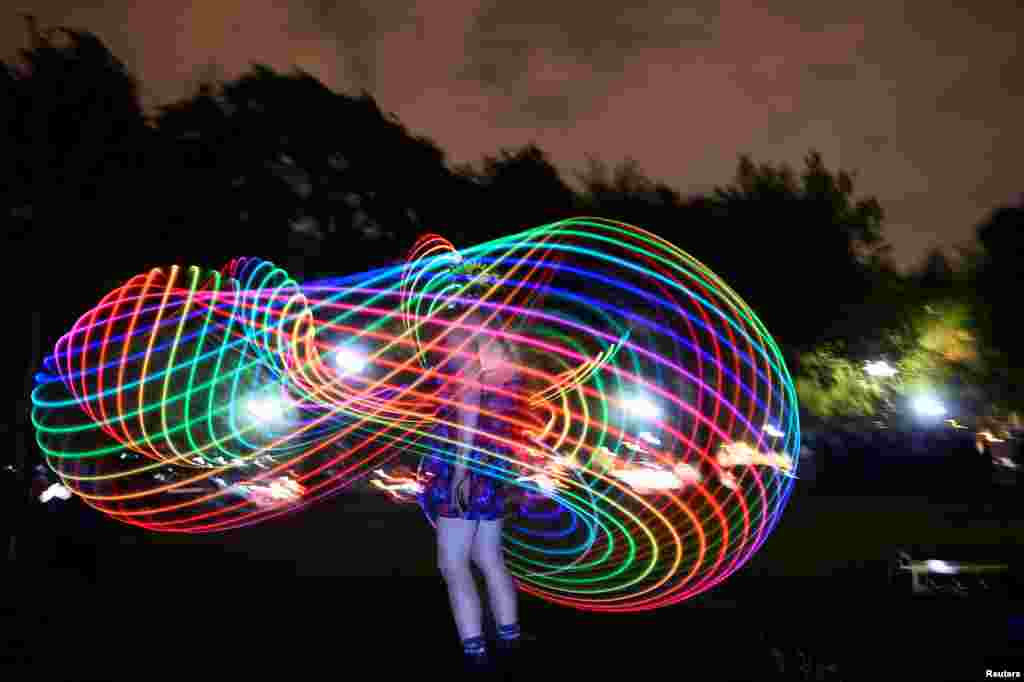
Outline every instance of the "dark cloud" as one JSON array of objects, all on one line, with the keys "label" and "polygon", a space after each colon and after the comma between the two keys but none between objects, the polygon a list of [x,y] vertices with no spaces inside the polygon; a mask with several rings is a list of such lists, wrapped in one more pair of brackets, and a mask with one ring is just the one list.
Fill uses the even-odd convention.
[{"label": "dark cloud", "polygon": [[[988,118],[997,112],[991,111],[993,101],[998,95],[1018,111],[1024,110],[1024,51],[1019,51],[1015,44],[1004,38],[1002,50],[991,52],[984,58],[974,58],[962,72],[950,77],[948,85],[941,90],[935,102],[937,111],[956,113],[967,118]],[[1024,12],[1020,19],[1024,23]]]},{"label": "dark cloud", "polygon": [[1024,50],[1016,50],[997,67],[997,77],[996,84],[1004,92],[1015,97],[1024,97]]},{"label": "dark cloud", "polygon": [[[798,136],[810,126],[812,122],[809,112],[797,111],[793,112],[777,112],[766,116],[759,124],[759,129],[764,138],[783,143],[787,140]],[[737,153],[745,153],[749,150],[737,150]],[[763,159],[766,163],[769,159]]]},{"label": "dark cloud", "polygon": [[[525,2],[518,0],[498,0],[482,6],[474,15],[466,39],[465,62],[455,76],[463,82],[492,91],[503,103],[494,108],[488,120],[497,128],[544,128],[563,129],[599,106],[623,71],[627,61],[653,48],[683,52],[707,47],[714,36],[714,28],[719,15],[718,0],[702,0],[683,9],[668,0],[634,1],[623,4],[570,1],[559,3]],[[552,85],[535,82],[537,59],[557,61],[570,73],[562,87],[551,93]]]},{"label": "dark cloud", "polygon": [[868,135],[863,138],[864,144],[873,152],[880,152],[888,146],[890,141],[890,137],[886,135]]},{"label": "dark cloud", "polygon": [[[473,64],[465,69],[460,75],[463,78],[476,81],[485,88],[492,88],[497,87],[500,83],[501,70],[496,62],[492,61],[486,61]],[[523,48],[528,50],[528,46],[524,45]]]},{"label": "dark cloud", "polygon": [[855,80],[858,76],[859,70],[858,65],[854,63],[821,63],[817,64],[808,64],[806,68],[810,75],[815,79],[822,81],[842,82]]},{"label": "dark cloud", "polygon": [[508,128],[524,128],[558,130],[564,130],[571,127],[579,118],[580,110],[588,105],[590,100],[563,94],[525,96],[521,99],[511,98],[504,100],[505,105],[489,112],[487,121],[497,129]]},{"label": "dark cloud", "polygon": [[344,65],[353,82],[353,86],[358,89],[372,90],[376,80],[375,62],[371,58],[364,54],[357,53],[357,54],[348,55],[343,58]]},{"label": "dark cloud", "polygon": [[289,5],[289,29],[296,34],[328,39],[334,44],[343,68],[355,88],[374,89],[379,77],[376,61],[376,51],[379,43],[387,34],[405,30],[413,31],[420,37],[424,32],[422,18],[417,15],[415,0],[386,0],[380,1],[360,0],[317,0],[313,3]]},{"label": "dark cloud", "polygon": [[807,2],[789,2],[781,3],[770,0],[755,0],[754,3],[762,7],[769,13],[785,20],[805,32],[821,32],[833,27],[857,22],[863,14],[863,8],[853,3]]},{"label": "dark cloud", "polygon": [[459,74],[460,79],[475,81],[487,87],[508,87],[526,76],[531,52],[539,48],[549,49],[554,54],[581,60],[600,72],[619,73],[625,58],[650,48],[668,48],[681,49],[705,44],[712,39],[719,10],[718,1],[702,0],[681,11],[675,2],[666,1],[621,3],[587,2],[525,2],[521,0],[498,0],[482,7],[475,15],[466,42],[466,62]]},{"label": "dark cloud", "polygon": [[495,129],[528,129],[564,131],[574,126],[592,110],[599,97],[592,93],[575,91],[571,93],[524,95],[520,97],[508,97],[501,100],[502,104],[491,109],[487,114],[487,120]]},{"label": "dark cloud", "polygon": [[[878,197],[889,214],[887,230],[901,262],[910,263],[933,242],[959,243],[988,211],[1020,193],[1019,158],[1024,138],[1024,50],[1019,49],[1024,18],[1021,1],[825,3],[818,0],[702,0],[686,9],[676,0],[623,0],[625,4],[574,0],[343,0],[335,2],[300,0],[160,0],[24,0],[16,9],[35,12],[43,25],[66,24],[96,33],[139,79],[148,108],[194,92],[193,84],[203,78],[232,79],[258,61],[284,72],[297,65],[339,92],[364,87],[415,130],[436,140],[455,164],[535,139],[568,178],[593,154],[612,162],[628,156],[639,159],[644,173],[690,194],[730,181],[738,153],[748,152],[759,162],[799,164],[809,148],[820,149],[828,166],[859,170],[857,191]],[[0,25],[0,44],[7,59],[27,43],[24,28],[14,11]]]},{"label": "dark cloud", "polygon": [[541,95],[527,98],[520,109],[523,115],[530,117],[539,124],[548,123],[556,125],[564,125],[573,119],[572,98],[568,95]]}]

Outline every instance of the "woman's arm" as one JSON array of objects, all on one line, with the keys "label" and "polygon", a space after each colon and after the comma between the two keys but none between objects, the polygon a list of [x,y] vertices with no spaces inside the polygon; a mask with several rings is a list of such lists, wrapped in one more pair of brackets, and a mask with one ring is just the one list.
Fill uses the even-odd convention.
[{"label": "woman's arm", "polygon": [[459,488],[467,474],[467,467],[466,460],[472,456],[472,447],[474,436],[474,431],[478,422],[480,399],[480,391],[478,387],[472,387],[461,391],[457,399],[459,403],[456,408],[456,420],[459,426],[458,446],[452,474],[452,497],[458,508],[462,509],[459,493]]},{"label": "woman's arm", "polygon": [[460,359],[461,365],[450,379],[451,397],[455,404],[454,415],[458,427],[458,442],[452,475],[453,499],[457,499],[457,491],[459,485],[467,474],[466,458],[471,455],[474,432],[478,422],[481,393],[479,383],[482,366],[479,360],[477,343],[471,340],[464,350],[465,355]]}]

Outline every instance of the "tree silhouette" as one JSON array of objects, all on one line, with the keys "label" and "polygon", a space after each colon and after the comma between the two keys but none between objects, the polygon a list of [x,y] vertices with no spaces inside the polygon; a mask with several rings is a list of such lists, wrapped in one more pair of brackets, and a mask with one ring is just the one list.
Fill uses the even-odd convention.
[{"label": "tree silhouette", "polygon": [[[733,183],[707,194],[682,198],[673,188],[644,176],[635,160],[626,160],[611,171],[597,159],[590,159],[588,171],[576,176],[585,189],[581,204],[586,212],[634,223],[667,237],[720,275],[749,303],[776,336],[793,347],[790,357],[796,362],[799,349],[807,350],[824,340],[842,341],[849,345],[865,345],[864,322],[879,312],[868,303],[890,306],[890,294],[906,285],[889,260],[890,247],[882,237],[883,210],[875,198],[854,198],[854,176],[846,171],[830,172],[817,152],[810,152],[800,175],[787,165],[755,164],[749,157],[741,155]],[[799,294],[816,283],[829,292],[830,301],[824,305]],[[896,324],[903,312],[897,307],[886,310],[885,316]],[[872,297],[876,290],[888,295]]]},{"label": "tree silhouette", "polygon": [[104,216],[103,226],[111,226],[122,216],[110,216],[104,204],[125,204],[119,200],[125,184],[133,177],[138,137],[144,130],[144,120],[138,100],[136,83],[119,60],[93,35],[64,28],[41,31],[32,17],[27,17],[32,47],[18,51],[22,63],[5,67],[5,83],[11,104],[5,117],[13,141],[13,164],[15,171],[8,197],[9,207],[31,217],[32,227],[52,231],[73,216],[80,227],[76,232],[85,240],[92,241],[97,234],[84,218]]},{"label": "tree silhouette", "polygon": [[571,217],[579,211],[578,195],[565,183],[558,171],[539,147],[532,143],[515,150],[503,150],[496,154],[483,157],[479,171],[471,165],[463,165],[455,170],[462,180],[461,188],[465,198],[460,204],[462,208],[461,225],[456,236],[458,244],[477,243],[541,224]]},{"label": "tree silhouette", "polygon": [[[66,28],[40,30],[33,17],[26,17],[31,47],[19,51],[19,62],[5,66],[4,86],[8,91],[4,115],[11,141],[8,164],[9,179],[2,212],[10,218],[8,256],[21,267],[35,262],[60,276],[44,278],[36,290],[44,301],[49,284],[70,305],[58,318],[66,323],[65,315],[103,290],[95,273],[114,273],[119,267],[137,271],[138,263],[128,263],[139,252],[147,216],[136,201],[145,184],[141,171],[148,132],[138,99],[136,82],[117,58],[92,34]],[[68,286],[88,273],[92,279],[91,285]]]},{"label": "tree silhouette", "polygon": [[154,120],[160,152],[157,173],[162,176],[161,184],[169,197],[161,204],[166,207],[166,222],[175,242],[203,244],[206,261],[213,265],[239,254],[239,245],[245,245],[248,254],[277,259],[286,248],[288,220],[297,212],[299,195],[282,175],[274,173],[268,163],[282,153],[273,147],[278,139],[251,117],[244,107],[234,107],[217,94],[213,85],[203,83],[193,98],[161,107]]},{"label": "tree silhouette", "polygon": [[0,68],[0,144],[5,148],[16,152],[0,155],[0,198],[3,202],[0,208],[5,227],[5,238],[10,246],[27,238],[31,224],[26,192],[20,187],[19,172],[22,163],[21,157],[23,153],[19,148],[23,142],[16,133],[19,117],[18,105],[20,92],[16,71],[6,63],[1,63]]},{"label": "tree silhouette", "polygon": [[294,246],[297,234],[315,247],[300,256],[334,272],[392,259],[433,221],[441,221],[457,182],[444,164],[444,153],[428,139],[411,135],[395,117],[385,115],[367,92],[355,97],[337,94],[303,71],[283,75],[257,63],[247,74],[217,87],[207,83],[195,97],[163,108],[156,122],[161,134],[179,147],[188,178],[198,192],[212,193],[211,205],[220,207],[222,221],[241,225],[241,231],[256,238],[247,244],[271,254],[281,254]]},{"label": "tree silhouette", "polygon": [[1024,195],[1016,203],[1003,206],[993,211],[977,229],[978,240],[983,250],[974,261],[971,280],[977,295],[977,331],[984,341],[984,345],[998,351],[1003,361],[1002,367],[994,373],[993,381],[1002,388],[998,401],[1005,407],[1020,410],[1024,409],[1024,355],[1017,326],[1016,311],[1019,307],[1019,295],[1021,283],[1024,279]]},{"label": "tree silhouette", "polygon": [[137,97],[136,84],[123,65],[91,34],[64,28],[41,30],[32,16],[26,17],[29,45],[12,64],[3,63],[0,105],[6,151],[0,164],[0,209],[6,234],[4,256],[8,271],[27,283],[12,304],[18,314],[12,324],[24,332],[14,336],[27,341],[24,379],[11,384],[20,431],[15,450],[23,494],[11,502],[22,506],[8,516],[26,520],[27,482],[31,425],[28,416],[33,375],[50,346],[105,291],[105,279],[121,279],[115,273],[118,266],[139,270],[131,255],[145,217],[130,199],[136,196],[146,128]]},{"label": "tree silhouette", "polygon": [[945,292],[949,292],[954,287],[956,280],[954,268],[943,250],[939,248],[934,248],[929,251],[924,260],[923,267],[917,275],[918,286],[930,296],[941,295]]},{"label": "tree silhouette", "polygon": [[[875,198],[854,199],[854,176],[844,171],[833,173],[824,166],[819,154],[813,152],[805,158],[805,168],[799,176],[787,165],[754,164],[748,157],[741,157],[734,183],[716,190],[712,196],[690,201],[690,219],[685,222],[685,240],[693,244],[691,251],[723,276],[751,304],[774,334],[792,347],[805,349],[822,340],[844,338],[851,333],[849,322],[856,317],[856,309],[870,291],[879,264],[884,261],[886,244],[882,236],[883,211]],[[827,302],[803,295],[810,287],[828,292]]]},{"label": "tree silhouette", "polygon": [[[595,157],[590,157],[586,172],[576,174],[576,178],[583,185],[584,193],[581,202],[584,212],[637,225],[668,237],[677,236],[678,227],[682,217],[682,201],[678,193],[665,184],[654,181],[643,174],[637,161],[632,159],[626,159],[609,172],[609,166]],[[679,244],[686,250],[687,245]]]}]

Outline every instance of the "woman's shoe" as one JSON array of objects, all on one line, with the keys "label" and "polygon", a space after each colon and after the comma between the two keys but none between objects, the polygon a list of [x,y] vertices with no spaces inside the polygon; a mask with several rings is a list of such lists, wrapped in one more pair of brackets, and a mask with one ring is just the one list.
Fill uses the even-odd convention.
[{"label": "woman's shoe", "polygon": [[463,653],[465,665],[471,670],[478,670],[490,668],[490,659],[487,651],[484,636],[477,636],[463,640]]},{"label": "woman's shoe", "polygon": [[465,658],[467,662],[473,665],[487,665],[489,662],[489,658],[488,654],[485,650],[484,652],[472,654],[465,654]]},{"label": "woman's shoe", "polygon": [[496,648],[501,651],[513,652],[521,650],[525,642],[528,647],[532,642],[536,641],[536,637],[526,633],[520,633],[518,637],[511,639],[502,639],[499,637],[496,641]]}]

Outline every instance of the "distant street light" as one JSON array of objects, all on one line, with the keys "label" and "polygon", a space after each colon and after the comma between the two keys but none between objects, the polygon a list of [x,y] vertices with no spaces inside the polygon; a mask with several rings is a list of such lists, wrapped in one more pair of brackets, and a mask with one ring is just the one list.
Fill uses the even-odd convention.
[{"label": "distant street light", "polygon": [[865,364],[865,370],[870,376],[878,378],[890,378],[894,376],[898,373],[898,370],[884,361],[874,361]]},{"label": "distant street light", "polygon": [[71,491],[59,483],[53,483],[39,496],[39,501],[45,504],[55,497],[65,501],[70,499],[72,495]]},{"label": "distant street light", "polygon": [[921,416],[926,417],[940,417],[946,413],[946,408],[933,396],[924,395],[915,399],[912,405],[914,410]]},{"label": "distant street light", "polygon": [[941,560],[928,560],[925,565],[929,571],[939,574],[955,574],[959,572],[959,568],[958,565]]}]

